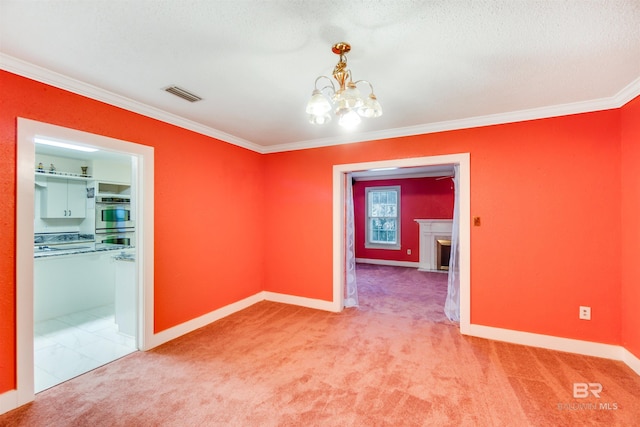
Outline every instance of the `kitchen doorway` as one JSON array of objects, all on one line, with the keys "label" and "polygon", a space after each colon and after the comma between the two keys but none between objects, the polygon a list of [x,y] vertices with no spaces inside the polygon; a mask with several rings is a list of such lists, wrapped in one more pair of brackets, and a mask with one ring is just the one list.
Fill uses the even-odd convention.
[{"label": "kitchen doorway", "polygon": [[[130,251],[135,260],[133,273],[136,319],[133,326],[133,342],[129,341],[131,351],[148,349],[153,337],[153,177],[154,149],[150,147],[40,122],[18,118],[17,156],[17,223],[16,256],[17,307],[17,394],[18,406],[35,399],[35,366],[34,350],[35,346],[34,279],[34,232],[36,192],[35,187],[37,172],[35,138],[45,136],[54,140],[94,147],[104,152],[128,156],[132,166],[132,188],[136,197],[132,205],[138,224],[135,231],[135,247]],[[108,307],[94,307],[96,311],[88,311],[67,317],[66,322],[89,320],[81,323],[86,333],[89,329],[100,330],[103,335],[109,335],[104,328],[104,316],[110,317],[112,308]],[[96,355],[104,353],[103,349],[93,350]],[[82,336],[91,340],[96,337]]]},{"label": "kitchen doorway", "polygon": [[[49,135],[40,135],[36,141],[34,217],[34,392],[38,393],[131,353],[137,351],[137,288],[135,246],[135,227],[139,222],[131,208],[136,202],[135,156],[123,152],[85,151],[90,148],[83,145],[53,146]],[[57,191],[60,185],[67,185],[67,195]],[[123,221],[107,222],[114,216],[121,216]],[[68,206],[57,206],[65,196]]]}]

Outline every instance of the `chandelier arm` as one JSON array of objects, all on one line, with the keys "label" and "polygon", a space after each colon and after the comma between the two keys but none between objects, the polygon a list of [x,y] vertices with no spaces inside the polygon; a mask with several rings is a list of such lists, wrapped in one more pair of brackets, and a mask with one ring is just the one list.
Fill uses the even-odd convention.
[{"label": "chandelier arm", "polygon": [[[335,93],[335,86],[332,80],[328,76],[322,75],[316,78],[314,85],[315,88],[318,89],[318,81],[322,80],[320,79],[325,79],[327,80],[334,91]],[[327,85],[320,89],[321,90],[325,88],[329,86]]]},{"label": "chandelier arm", "polygon": [[[327,76],[322,75],[317,77],[314,84],[314,88],[320,91],[320,92],[324,92],[327,91],[328,95],[325,93],[326,96],[330,98],[336,93],[336,88],[332,80]],[[318,82],[323,79],[324,79],[329,83],[319,88],[318,87]]]},{"label": "chandelier arm", "polygon": [[359,83],[364,83],[368,84],[372,95],[375,95],[374,92],[373,86],[369,81],[365,80],[360,80],[353,82],[353,83],[357,85]]},{"label": "chandelier arm", "polygon": [[336,92],[334,87],[329,85],[326,85],[320,88],[319,87],[320,92],[324,94],[329,98],[331,99]]}]

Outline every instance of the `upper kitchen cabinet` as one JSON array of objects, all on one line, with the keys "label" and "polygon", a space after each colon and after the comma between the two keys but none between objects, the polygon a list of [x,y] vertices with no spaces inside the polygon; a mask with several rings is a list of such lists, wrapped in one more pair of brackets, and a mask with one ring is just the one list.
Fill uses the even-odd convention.
[{"label": "upper kitchen cabinet", "polygon": [[41,218],[85,218],[86,214],[87,184],[86,180],[80,179],[47,177],[41,194],[41,199],[40,214]]},{"label": "upper kitchen cabinet", "polygon": [[93,177],[98,181],[110,182],[127,184],[131,183],[132,170],[131,165],[131,158],[128,156],[121,158],[115,158],[95,159],[93,162]]}]

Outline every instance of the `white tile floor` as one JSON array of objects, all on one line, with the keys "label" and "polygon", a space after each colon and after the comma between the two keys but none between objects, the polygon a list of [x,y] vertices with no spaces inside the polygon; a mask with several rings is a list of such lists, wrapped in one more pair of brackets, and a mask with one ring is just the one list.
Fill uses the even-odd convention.
[{"label": "white tile floor", "polygon": [[39,392],[96,368],[131,353],[136,351],[135,338],[118,332],[114,317],[114,306],[105,306],[44,321],[35,324],[34,345],[34,370],[35,392]]}]

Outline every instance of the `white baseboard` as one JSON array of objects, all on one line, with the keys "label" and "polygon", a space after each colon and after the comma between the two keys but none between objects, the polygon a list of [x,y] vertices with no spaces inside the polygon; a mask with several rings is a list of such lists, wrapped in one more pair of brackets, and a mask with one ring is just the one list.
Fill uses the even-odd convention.
[{"label": "white baseboard", "polygon": [[426,269],[418,268],[418,271],[427,272],[435,273],[448,274],[448,270],[436,270]]},{"label": "white baseboard", "polygon": [[152,338],[144,350],[148,350],[186,334],[244,309],[259,302],[264,300],[294,305],[328,311],[336,312],[341,310],[341,302],[335,303],[327,301],[288,295],[265,291],[261,291],[251,296],[239,301],[220,308],[199,317],[153,335]]},{"label": "white baseboard", "polygon": [[622,359],[624,363],[640,376],[640,358],[636,357],[635,355],[625,348],[623,348],[623,354]]},{"label": "white baseboard", "polygon": [[18,392],[14,389],[0,394],[0,414],[3,414],[17,408],[19,406],[18,399]]},{"label": "white baseboard", "polygon": [[252,305],[265,299],[261,292],[239,301],[220,308],[199,317],[170,328],[153,335],[145,350],[151,349],[188,333],[214,322],[220,319],[242,310]]},{"label": "white baseboard", "polygon": [[264,291],[264,299],[269,301],[288,304],[321,310],[335,312],[341,311],[342,307],[340,302],[337,304],[331,301],[328,301],[290,295]]},{"label": "white baseboard", "polygon": [[623,347],[618,345],[606,344],[539,334],[471,324],[469,327],[467,335],[488,339],[565,352],[609,359],[621,361],[628,365],[634,372],[640,375],[640,360],[630,352]]},{"label": "white baseboard", "polygon": [[370,264],[381,265],[392,266],[405,267],[418,268],[419,264],[418,262],[403,261],[383,260],[376,259],[356,258],[356,262],[359,263]]}]

